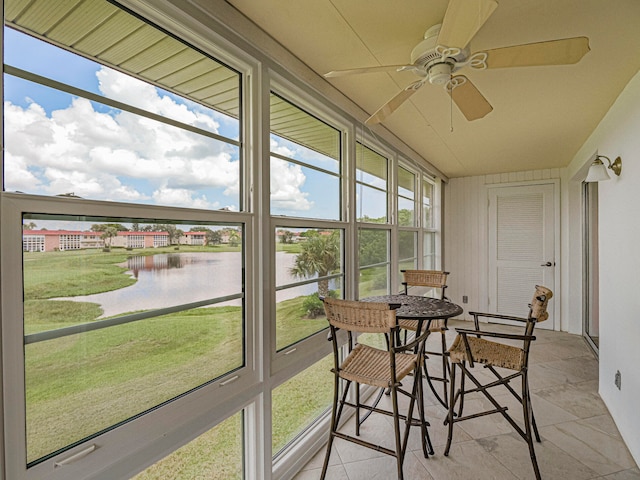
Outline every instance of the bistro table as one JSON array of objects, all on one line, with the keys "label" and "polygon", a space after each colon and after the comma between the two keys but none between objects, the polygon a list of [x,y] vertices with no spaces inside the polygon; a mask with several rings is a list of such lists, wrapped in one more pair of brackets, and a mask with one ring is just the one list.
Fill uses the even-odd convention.
[{"label": "bistro table", "polygon": [[[416,336],[418,336],[423,328],[430,328],[431,320],[445,320],[445,326],[448,319],[462,314],[463,310],[460,306],[447,300],[421,296],[402,294],[397,294],[393,295],[385,295],[362,298],[361,301],[366,302],[376,302],[394,304],[400,304],[399,308],[395,310],[397,319],[414,320],[417,322],[417,329]],[[447,402],[442,399],[435,389],[426,370],[425,376],[432,391],[440,403],[448,409]],[[380,395],[375,403],[379,402]]]}]

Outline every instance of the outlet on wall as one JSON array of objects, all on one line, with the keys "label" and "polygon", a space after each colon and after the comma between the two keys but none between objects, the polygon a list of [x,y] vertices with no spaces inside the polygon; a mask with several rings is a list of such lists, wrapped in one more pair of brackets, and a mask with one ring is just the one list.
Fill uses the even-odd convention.
[{"label": "outlet on wall", "polygon": [[468,304],[468,296],[466,295],[465,294],[462,298],[462,303],[466,304],[467,302]]}]

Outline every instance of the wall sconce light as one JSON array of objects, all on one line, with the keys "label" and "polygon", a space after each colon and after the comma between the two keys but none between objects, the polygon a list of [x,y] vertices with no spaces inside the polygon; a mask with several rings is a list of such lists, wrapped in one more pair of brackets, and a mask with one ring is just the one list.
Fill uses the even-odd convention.
[{"label": "wall sconce light", "polygon": [[[611,161],[607,156],[597,155],[589,169],[585,182],[598,182],[610,179],[607,168],[613,171],[618,176],[620,175],[622,166],[621,158],[617,157],[613,163]],[[608,166],[604,165],[601,159],[606,159],[608,162]]]}]

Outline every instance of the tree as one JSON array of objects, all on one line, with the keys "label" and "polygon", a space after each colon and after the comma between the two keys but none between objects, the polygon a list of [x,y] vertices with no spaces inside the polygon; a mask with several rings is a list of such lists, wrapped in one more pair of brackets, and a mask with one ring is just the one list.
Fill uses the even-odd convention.
[{"label": "tree", "polygon": [[205,235],[206,237],[206,241],[207,245],[219,245],[222,241],[222,236],[220,232],[220,231],[215,230],[217,231],[207,229]]},{"label": "tree", "polygon": [[280,230],[280,242],[283,244],[289,244],[293,243],[293,241],[294,233],[288,230]]},{"label": "tree", "polygon": [[118,231],[115,227],[111,226],[109,226],[103,230],[103,234],[102,232],[101,237],[105,242],[105,246],[106,248],[110,248],[111,244],[111,239],[116,236]]},{"label": "tree", "polygon": [[229,245],[232,247],[237,247],[239,244],[240,240],[240,236],[237,231],[233,230],[232,230],[229,235]]},{"label": "tree", "polygon": [[36,223],[32,222],[28,222],[28,223],[23,224],[23,230],[35,230],[37,227]]},{"label": "tree", "polygon": [[[301,252],[297,255],[293,266],[289,272],[294,276],[300,278],[310,277],[316,274],[321,278],[339,270],[341,262],[340,251],[340,236],[339,231],[334,231],[330,234],[310,233],[306,235],[307,239],[302,245]],[[329,279],[323,279],[318,281],[318,292],[320,296],[325,297],[329,295]]]},{"label": "tree", "polygon": [[116,232],[121,231],[128,231],[129,229],[121,224],[110,223],[106,223],[104,224],[93,224],[90,228],[91,231],[98,232],[104,232],[108,229],[111,228],[115,229]]}]

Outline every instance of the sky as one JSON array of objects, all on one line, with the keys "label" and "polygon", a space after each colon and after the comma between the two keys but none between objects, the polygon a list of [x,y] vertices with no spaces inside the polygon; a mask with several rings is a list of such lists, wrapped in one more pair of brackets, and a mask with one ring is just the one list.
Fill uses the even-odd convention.
[{"label": "sky", "polygon": [[[5,74],[5,157],[4,190],[44,195],[72,194],[89,199],[211,209],[240,210],[239,147],[40,85]],[[239,140],[240,130],[237,120],[136,79],[5,27],[5,63],[9,65],[221,135],[235,140]],[[298,165],[273,158],[271,164],[272,214],[317,218],[339,218],[338,178]],[[336,161],[275,136],[271,136],[271,151],[329,170]]]}]

